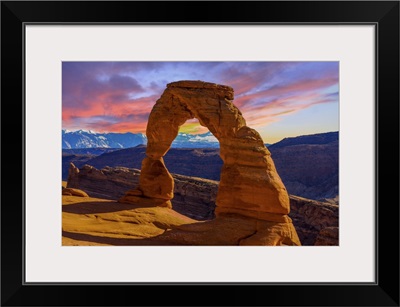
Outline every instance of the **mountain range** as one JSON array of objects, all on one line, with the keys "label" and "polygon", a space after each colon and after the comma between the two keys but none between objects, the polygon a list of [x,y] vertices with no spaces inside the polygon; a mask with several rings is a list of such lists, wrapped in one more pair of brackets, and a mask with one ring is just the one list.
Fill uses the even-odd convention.
[{"label": "mountain range", "polygon": [[340,132],[336,131],[335,132],[319,133],[318,134],[304,135],[295,137],[291,137],[285,138],[278,142],[269,146],[269,149],[275,149],[280,148],[297,145],[302,145],[306,144],[311,145],[319,145],[328,144],[339,140],[339,133]]},{"label": "mountain range", "polygon": [[78,130],[76,131],[62,130],[62,148],[65,149],[88,148],[125,148],[132,147],[136,146],[140,144],[146,144],[147,140],[145,135],[141,133],[134,134],[129,132],[127,133],[97,133],[90,130]]},{"label": "mountain range", "polygon": [[[117,149],[134,147],[138,145],[143,145],[147,144],[147,139],[145,134],[141,133],[99,133],[88,130],[78,130],[76,131],[62,130],[62,149],[76,149],[99,148],[112,148]],[[213,136],[211,132],[206,132],[208,133],[194,135],[194,134],[179,133],[172,144],[172,148],[219,148],[219,141]]]}]

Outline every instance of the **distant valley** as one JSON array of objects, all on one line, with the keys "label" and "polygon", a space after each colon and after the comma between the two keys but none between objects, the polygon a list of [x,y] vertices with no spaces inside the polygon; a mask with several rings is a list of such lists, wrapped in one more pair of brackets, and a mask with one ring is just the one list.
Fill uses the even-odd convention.
[{"label": "distant valley", "polygon": [[[324,133],[283,139],[283,140],[268,147],[280,176],[290,194],[317,200],[330,199],[337,199],[338,193],[338,132]],[[119,149],[103,149],[95,148],[75,150],[71,149],[63,150],[62,176],[63,180],[67,180],[69,164],[73,162],[78,168],[86,164],[93,166],[99,169],[107,166],[114,167],[118,166],[132,168],[141,169],[141,163],[145,155],[146,145],[139,145],[133,148]],[[219,180],[222,161],[219,155],[219,148],[171,148],[164,158],[168,170],[172,173],[214,180]]]}]

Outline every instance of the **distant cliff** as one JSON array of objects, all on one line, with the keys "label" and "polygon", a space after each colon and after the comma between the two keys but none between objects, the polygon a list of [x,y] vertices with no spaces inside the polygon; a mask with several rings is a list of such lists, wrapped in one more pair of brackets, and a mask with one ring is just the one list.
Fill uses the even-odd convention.
[{"label": "distant cliff", "polygon": [[282,179],[289,193],[312,199],[336,199],[339,193],[338,189],[339,171],[339,145],[338,132],[327,133],[287,138],[268,147],[271,153],[278,172]]},{"label": "distant cliff", "polygon": [[339,133],[340,132],[336,131],[335,132],[317,133],[319,134],[303,135],[301,136],[284,138],[284,139],[276,143],[270,145],[269,148],[275,149],[289,146],[300,145],[308,144],[309,145],[320,145],[327,144],[338,141],[339,137]]},{"label": "distant cliff", "polygon": [[[106,167],[100,170],[88,165],[83,166],[80,170],[71,163],[67,185],[68,188],[77,188],[85,191],[92,197],[117,200],[121,197],[129,190],[137,186],[139,181],[140,170],[121,167],[112,168]],[[175,182],[174,198],[172,202],[175,210],[197,220],[205,220],[214,218],[215,200],[218,188],[218,182],[205,179],[172,174]]]},{"label": "distant cliff", "polygon": [[[207,148],[171,148],[164,158],[165,164],[170,172],[187,176],[199,177],[212,180],[219,180],[222,165],[222,161],[219,155],[219,149]],[[123,167],[141,169],[142,160],[145,158],[146,146],[144,145],[140,145],[133,148],[121,149],[121,150],[105,153],[101,155],[93,157],[88,157],[82,164],[82,160],[77,161],[76,165],[80,167],[87,163],[99,169],[103,168],[107,166],[112,167]],[[69,164],[63,169],[64,179],[67,179]],[[70,162],[75,163],[72,159]]]}]

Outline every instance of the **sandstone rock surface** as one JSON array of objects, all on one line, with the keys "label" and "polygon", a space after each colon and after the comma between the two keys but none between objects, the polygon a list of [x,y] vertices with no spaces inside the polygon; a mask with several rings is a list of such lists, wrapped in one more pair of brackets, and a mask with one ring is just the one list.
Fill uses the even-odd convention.
[{"label": "sandstone rock surface", "polygon": [[[112,200],[116,200],[124,196],[128,190],[139,185],[139,180],[141,171],[136,169],[121,167],[106,167],[100,170],[88,165],[84,165],[81,169],[76,168],[74,164],[71,164],[67,185],[67,187],[75,188],[84,190],[92,197]],[[218,189],[218,181],[209,180],[201,178],[191,177],[176,174],[172,174],[174,181],[174,198],[171,200],[174,210],[191,218],[198,220],[209,220],[214,218],[215,202]],[[141,202],[141,205],[145,205],[147,198],[143,197],[139,190],[130,190],[130,198],[138,197],[135,199]],[[155,201],[151,200],[150,205]]]},{"label": "sandstone rock surface", "polygon": [[147,206],[120,203],[115,201],[92,198],[84,198],[63,195],[62,230],[62,245],[111,245],[128,246],[143,245],[147,246],[174,245],[236,246],[241,245],[292,245],[292,241],[299,240],[294,236],[293,225],[289,223],[278,223],[259,220],[237,215],[228,215],[209,221],[196,221],[178,213],[172,209],[164,207]]},{"label": "sandstone rock surface", "polygon": [[62,191],[62,195],[78,196],[81,197],[89,197],[89,195],[85,192],[79,189],[69,188],[63,188]]},{"label": "sandstone rock surface", "polygon": [[[304,198],[289,194],[291,209],[289,216],[292,220],[302,245],[315,245],[318,236],[320,245],[339,245],[338,238],[331,236],[324,242],[322,240],[328,235],[323,229],[333,227],[338,228],[339,223],[339,206],[336,204],[331,204]],[[126,191],[132,187],[138,186],[139,182],[140,170],[121,167],[112,168],[108,167],[99,170],[91,166],[87,165],[78,170],[72,165],[68,185],[69,186],[81,189],[87,192],[89,196],[114,200],[118,199],[124,195]],[[174,197],[171,201],[174,210],[184,215],[196,220],[210,220],[214,218],[215,202],[218,189],[218,181],[208,180],[200,178],[172,174],[174,181]],[[239,221],[246,220],[244,218]]]},{"label": "sandstone rock surface", "polygon": [[168,172],[163,161],[163,157],[168,151],[180,128],[188,119],[197,118],[202,126],[207,127],[220,142],[220,155],[224,163],[221,172],[221,176],[215,210],[217,216],[231,213],[267,221],[286,223],[292,223],[287,215],[290,210],[288,193],[277,172],[273,161],[258,132],[248,126],[239,109],[233,104],[234,92],[232,87],[199,81],[177,81],[169,84],[152,109],[148,122],[146,133],[148,141],[146,153],[147,157],[143,160],[141,176],[138,189],[140,193],[129,191],[126,196],[121,198],[120,202],[136,203],[137,199],[131,200],[132,192],[136,196],[141,193],[145,197],[154,200],[155,205],[164,204],[161,200],[165,201],[173,198],[173,178],[168,176]]}]

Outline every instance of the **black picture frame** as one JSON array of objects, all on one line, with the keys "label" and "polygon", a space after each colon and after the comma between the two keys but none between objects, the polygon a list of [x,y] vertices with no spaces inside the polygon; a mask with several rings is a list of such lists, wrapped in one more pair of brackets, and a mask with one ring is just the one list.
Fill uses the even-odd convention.
[{"label": "black picture frame", "polygon": [[[399,1],[259,1],[251,2],[231,1],[197,1],[185,2],[159,1],[1,1],[1,214],[1,306],[212,306],[399,306]],[[264,283],[216,283],[82,284],[25,284],[23,275],[24,269],[23,213],[25,184],[24,173],[24,149],[25,143],[24,120],[24,25],[32,22],[45,24],[94,23],[148,23],[185,24],[194,23],[255,24],[372,24],[376,26],[376,223],[376,283],[340,283]],[[187,14],[181,15],[183,9]]]}]

